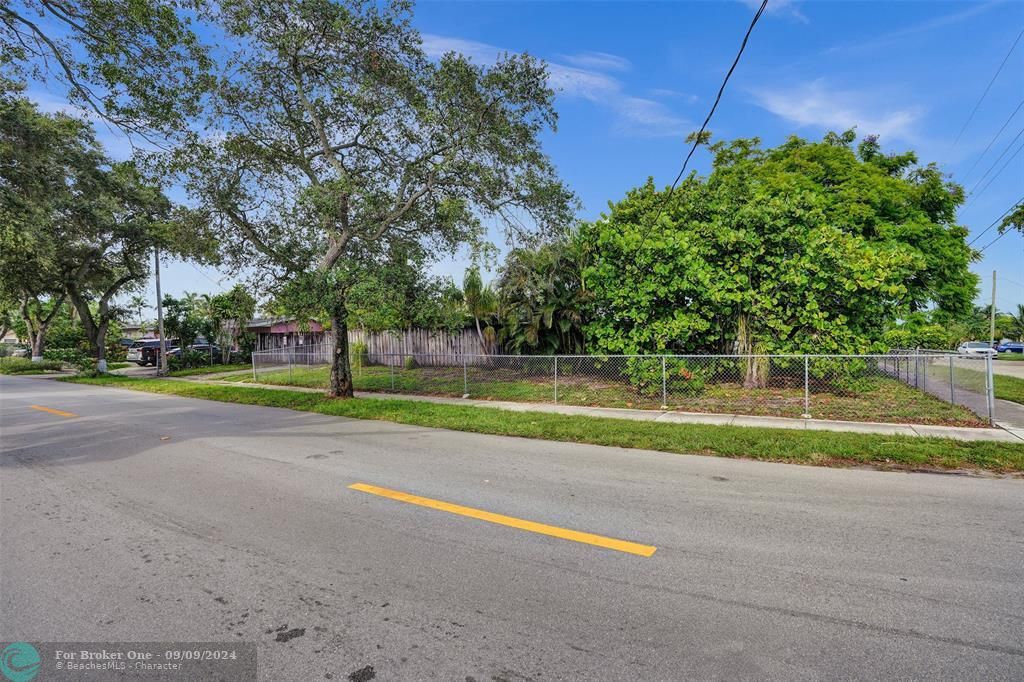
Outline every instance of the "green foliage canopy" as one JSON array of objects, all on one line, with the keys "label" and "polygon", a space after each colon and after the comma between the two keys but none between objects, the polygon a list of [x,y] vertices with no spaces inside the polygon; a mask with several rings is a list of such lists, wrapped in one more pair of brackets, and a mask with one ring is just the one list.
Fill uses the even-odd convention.
[{"label": "green foliage canopy", "polygon": [[215,30],[234,51],[233,58],[217,65],[219,80],[207,99],[208,130],[197,129],[173,160],[190,192],[224,231],[235,236],[228,254],[240,267],[255,267],[274,280],[281,301],[297,300],[329,317],[335,343],[331,395],[352,395],[346,347],[347,295],[366,262],[378,262],[403,243],[420,245],[434,256],[483,239],[482,217],[503,217],[510,230],[517,228],[516,212],[528,214],[542,231],[569,221],[573,199],[540,146],[540,136],[555,125],[554,96],[543,64],[526,55],[509,55],[487,68],[454,53],[429,61],[411,24],[411,3],[401,0],[388,2],[307,0],[287,2],[222,2],[215,16]]},{"label": "green foliage canopy", "polygon": [[[885,155],[870,136],[854,149],[855,134],[851,131],[813,143],[794,137],[776,148],[762,149],[757,138],[712,144],[713,170],[705,179],[692,173],[669,199],[650,182],[632,191],[599,220],[582,225],[581,237],[594,248],[584,278],[594,300],[587,329],[591,349],[615,353],[675,352],[851,353],[875,350],[888,323],[903,314],[933,306],[952,317],[970,310],[978,279],[967,268],[975,253],[963,241],[968,231],[955,223],[955,208],[964,200],[961,187],[946,181],[936,166],[917,166],[915,154]],[[665,208],[657,225],[651,224],[662,204]]]}]

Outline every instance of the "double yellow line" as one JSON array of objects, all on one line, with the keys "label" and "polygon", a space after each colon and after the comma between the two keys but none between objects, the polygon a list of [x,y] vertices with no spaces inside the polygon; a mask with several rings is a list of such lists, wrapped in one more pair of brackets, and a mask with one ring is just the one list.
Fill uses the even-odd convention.
[{"label": "double yellow line", "polygon": [[522,530],[650,558],[655,553],[656,547],[530,521],[402,492],[363,483],[358,483],[347,486],[351,489],[403,502],[472,518]]}]

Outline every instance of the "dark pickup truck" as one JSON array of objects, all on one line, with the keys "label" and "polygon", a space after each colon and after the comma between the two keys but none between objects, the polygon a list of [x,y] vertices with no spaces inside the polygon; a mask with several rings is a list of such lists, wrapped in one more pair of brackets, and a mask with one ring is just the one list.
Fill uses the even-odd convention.
[{"label": "dark pickup truck", "polygon": [[[147,340],[143,341],[136,341],[128,348],[126,357],[127,361],[136,363],[141,366],[151,365],[156,366],[159,354],[160,344],[160,340]],[[168,339],[166,342],[166,348],[168,351],[178,346],[180,342],[176,339]]]}]

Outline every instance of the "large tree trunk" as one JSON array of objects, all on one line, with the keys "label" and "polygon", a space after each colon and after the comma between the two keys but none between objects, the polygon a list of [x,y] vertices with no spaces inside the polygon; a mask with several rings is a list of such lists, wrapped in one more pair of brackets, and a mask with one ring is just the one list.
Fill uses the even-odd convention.
[{"label": "large tree trunk", "polygon": [[97,359],[97,371],[100,373],[107,373],[106,350],[105,341],[109,322],[103,322],[98,325],[96,332],[95,348],[94,349]]},{"label": "large tree trunk", "polygon": [[73,308],[77,312],[90,345],[92,353],[97,361],[97,371],[105,374],[107,370],[105,340],[109,322],[108,318],[109,314],[107,299],[101,299],[99,303],[99,323],[94,320],[87,301],[72,288],[69,295]]},{"label": "large tree trunk", "polygon": [[44,324],[35,327],[29,324],[29,332],[31,347],[31,358],[32,362],[41,362],[43,359],[43,355],[45,348],[45,338],[48,325]]},{"label": "large tree trunk", "polygon": [[331,338],[333,342],[333,352],[328,396],[349,398],[354,397],[351,368],[349,362],[349,356],[347,318],[347,309],[343,298],[336,294],[336,298],[332,305],[331,312]]}]

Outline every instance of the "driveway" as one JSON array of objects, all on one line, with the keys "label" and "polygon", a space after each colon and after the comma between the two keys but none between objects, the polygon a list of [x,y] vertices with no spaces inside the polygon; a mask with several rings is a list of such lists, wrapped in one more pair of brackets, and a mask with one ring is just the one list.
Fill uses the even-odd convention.
[{"label": "driveway", "polygon": [[0,641],[217,641],[257,643],[260,679],[625,680],[854,678],[1020,680],[1024,670],[1024,480],[826,469],[487,436],[22,378],[0,377],[2,512],[0,523]]}]

